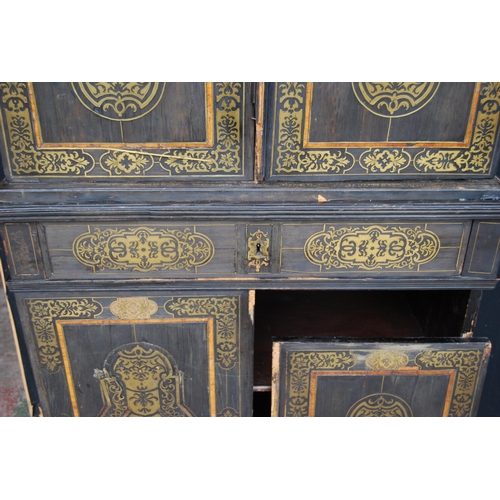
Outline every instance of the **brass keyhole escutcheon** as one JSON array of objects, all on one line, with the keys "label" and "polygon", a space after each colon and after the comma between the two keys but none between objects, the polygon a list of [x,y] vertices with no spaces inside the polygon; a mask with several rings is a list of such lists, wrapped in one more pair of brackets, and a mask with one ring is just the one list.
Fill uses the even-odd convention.
[{"label": "brass keyhole escutcheon", "polygon": [[268,234],[258,230],[258,231],[251,233],[247,243],[247,250],[248,266],[255,269],[256,272],[260,272],[261,266],[269,266],[269,254],[268,250],[269,246],[269,241]]}]

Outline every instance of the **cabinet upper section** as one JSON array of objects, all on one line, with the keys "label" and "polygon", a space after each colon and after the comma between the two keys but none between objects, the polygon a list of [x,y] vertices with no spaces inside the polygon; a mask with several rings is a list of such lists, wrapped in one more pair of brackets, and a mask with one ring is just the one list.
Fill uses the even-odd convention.
[{"label": "cabinet upper section", "polygon": [[269,178],[277,180],[323,180],[359,179],[446,178],[490,177],[494,174],[500,109],[500,83],[365,82],[361,83],[280,83],[267,85],[267,93],[270,119],[267,123],[267,134],[269,145],[267,160]]},{"label": "cabinet upper section", "polygon": [[39,179],[148,179],[152,180],[195,179],[249,179],[253,178],[254,137],[252,85],[243,83],[159,83],[137,82],[87,82],[83,83],[0,83],[3,150],[6,177],[16,181],[35,177]]},{"label": "cabinet upper section", "polygon": [[82,82],[78,83],[0,83],[2,164],[7,181],[74,180],[227,181],[313,181],[492,178],[497,170],[500,105],[500,83],[365,82],[361,83],[215,83]]}]

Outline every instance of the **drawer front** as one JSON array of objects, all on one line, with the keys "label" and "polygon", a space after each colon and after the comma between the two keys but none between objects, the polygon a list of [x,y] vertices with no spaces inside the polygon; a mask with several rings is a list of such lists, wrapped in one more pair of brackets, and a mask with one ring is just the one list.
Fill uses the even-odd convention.
[{"label": "drawer front", "polygon": [[15,297],[21,322],[20,332],[27,346],[44,416],[135,416],[180,417],[203,416],[251,416],[251,369],[252,329],[248,313],[248,294],[244,292],[169,292],[160,290],[90,292],[81,291],[54,292],[41,289],[35,292],[16,293]]},{"label": "drawer front", "polygon": [[267,176],[269,180],[293,180],[314,181],[358,179],[408,179],[492,177],[495,171],[494,155],[498,145],[498,127],[500,112],[499,83],[451,83],[396,82],[332,83],[281,82],[268,85],[266,99],[272,110],[272,118],[267,124],[270,141]]},{"label": "drawer front", "polygon": [[233,224],[181,223],[177,222],[152,224],[148,222],[143,224],[105,223],[81,225],[48,224],[44,226],[44,232],[48,259],[51,269],[50,278],[100,279],[119,278],[206,277],[230,276],[236,274],[237,252],[237,226]]},{"label": "drawer front", "polygon": [[460,275],[470,228],[470,222],[433,222],[423,223],[395,222],[373,223],[365,224],[358,221],[350,223],[298,224],[283,224],[281,237],[280,268],[282,274],[322,275],[337,276],[351,275],[358,276],[377,276],[401,274],[428,276],[435,275]]}]

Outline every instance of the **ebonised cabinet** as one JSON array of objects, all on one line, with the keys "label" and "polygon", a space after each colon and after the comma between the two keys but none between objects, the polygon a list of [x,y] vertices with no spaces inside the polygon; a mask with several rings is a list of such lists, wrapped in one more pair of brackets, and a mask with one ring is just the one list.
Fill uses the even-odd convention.
[{"label": "ebonised cabinet", "polygon": [[497,179],[500,96],[499,83],[366,82],[362,83],[202,83],[82,82],[78,83],[0,83],[2,186],[0,192],[0,233],[9,300],[14,311],[33,403],[44,416],[235,416],[272,415],[295,416],[336,416],[475,415],[492,344],[474,333],[483,290],[495,288],[498,278],[500,231],[500,186]]}]

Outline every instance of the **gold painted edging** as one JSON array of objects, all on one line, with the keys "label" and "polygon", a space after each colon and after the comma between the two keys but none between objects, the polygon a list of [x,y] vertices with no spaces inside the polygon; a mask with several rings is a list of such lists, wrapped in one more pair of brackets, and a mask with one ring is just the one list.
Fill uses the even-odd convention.
[{"label": "gold painted edging", "polygon": [[308,417],[315,417],[317,390],[317,380],[318,376],[340,376],[344,377],[353,376],[370,376],[401,375],[449,375],[450,377],[446,393],[442,417],[448,417],[456,378],[456,370],[422,370],[417,367],[406,369],[374,372],[370,371],[352,371],[346,372],[341,371],[311,370],[310,375],[309,402],[309,408]]},{"label": "gold painted edging", "polygon": [[126,142],[116,143],[54,143],[44,142],[43,139],[33,82],[28,82],[28,93],[30,105],[32,112],[35,140],[35,144],[38,149],[79,148],[99,149],[120,148],[136,149],[143,148],[159,149],[176,148],[210,148],[214,146],[214,100],[213,83],[209,82],[205,82],[205,119],[207,136],[206,141],[196,142],[184,142],[152,143],[130,143]]},{"label": "gold painted edging", "polygon": [[452,141],[448,142],[440,141],[410,141],[372,142],[355,142],[351,141],[341,142],[313,142],[309,140],[313,91],[313,83],[308,82],[306,88],[305,113],[304,133],[303,146],[305,149],[310,148],[342,148],[349,147],[378,148],[397,147],[416,148],[423,147],[436,148],[440,147],[453,148],[466,148],[470,146],[472,134],[480,93],[481,83],[476,83],[473,94],[471,108],[463,141]]}]

